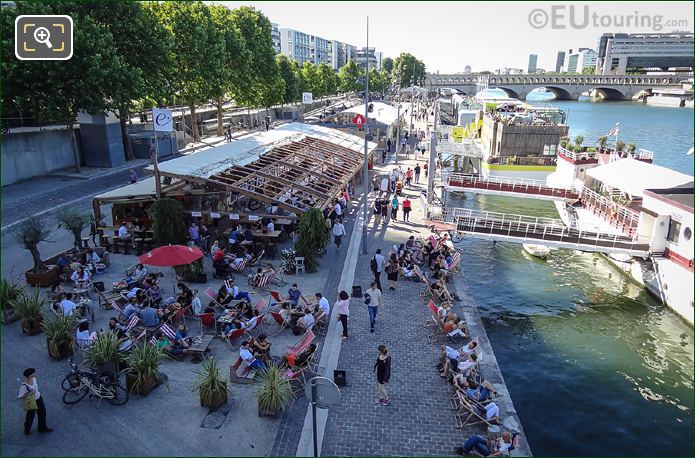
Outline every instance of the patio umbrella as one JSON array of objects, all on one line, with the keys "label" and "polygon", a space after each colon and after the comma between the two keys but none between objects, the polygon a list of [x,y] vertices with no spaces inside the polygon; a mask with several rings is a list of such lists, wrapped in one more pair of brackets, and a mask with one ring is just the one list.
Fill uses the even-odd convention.
[{"label": "patio umbrella", "polygon": [[139,259],[140,263],[147,265],[163,267],[170,267],[189,264],[204,256],[200,248],[178,245],[170,245],[156,248],[140,256]]}]

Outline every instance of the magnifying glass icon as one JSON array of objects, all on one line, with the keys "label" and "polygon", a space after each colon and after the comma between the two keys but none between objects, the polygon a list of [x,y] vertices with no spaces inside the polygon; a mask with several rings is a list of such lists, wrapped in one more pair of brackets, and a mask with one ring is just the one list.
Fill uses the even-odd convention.
[{"label": "magnifying glass icon", "polygon": [[45,27],[39,27],[35,29],[33,35],[35,40],[40,43],[46,44],[49,49],[51,49],[52,45],[50,41],[50,34],[49,30]]}]

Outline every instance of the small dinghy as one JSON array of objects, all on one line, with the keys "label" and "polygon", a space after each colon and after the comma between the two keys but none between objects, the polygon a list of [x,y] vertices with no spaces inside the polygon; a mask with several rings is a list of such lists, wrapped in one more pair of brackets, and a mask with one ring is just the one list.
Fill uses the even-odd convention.
[{"label": "small dinghy", "polygon": [[530,244],[523,244],[522,246],[524,251],[525,251],[531,255],[537,257],[544,259],[549,255],[550,251],[548,247],[544,245]]}]

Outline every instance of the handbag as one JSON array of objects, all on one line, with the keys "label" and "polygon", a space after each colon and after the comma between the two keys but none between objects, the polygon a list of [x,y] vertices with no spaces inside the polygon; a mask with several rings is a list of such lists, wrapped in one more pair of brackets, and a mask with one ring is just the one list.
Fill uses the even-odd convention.
[{"label": "handbag", "polygon": [[37,410],[38,408],[36,399],[35,394],[32,390],[28,385],[24,384],[27,388],[29,394],[22,398],[23,403],[23,407],[25,411]]}]

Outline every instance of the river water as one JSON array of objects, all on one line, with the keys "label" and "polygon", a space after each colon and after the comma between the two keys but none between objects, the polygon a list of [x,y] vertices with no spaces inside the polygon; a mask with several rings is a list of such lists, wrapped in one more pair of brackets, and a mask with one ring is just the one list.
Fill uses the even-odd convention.
[{"label": "river water", "polygon": [[[465,254],[464,277],[468,291],[478,305],[497,358],[534,455],[542,456],[693,456],[693,329],[639,286],[624,276],[600,255],[564,250],[553,251],[546,262],[525,254],[519,245],[466,238],[459,246]],[[584,135],[588,144],[620,122],[620,138],[655,152],[655,162],[692,175],[694,158],[685,154],[693,143],[693,110],[649,107],[634,103],[555,102],[551,104],[569,112],[570,135]],[[465,194],[452,197],[451,205],[536,216],[557,216],[553,203],[493,196]]]}]

